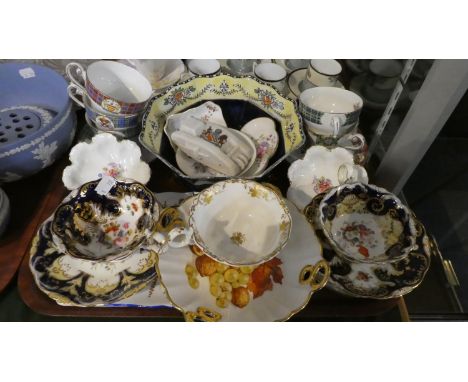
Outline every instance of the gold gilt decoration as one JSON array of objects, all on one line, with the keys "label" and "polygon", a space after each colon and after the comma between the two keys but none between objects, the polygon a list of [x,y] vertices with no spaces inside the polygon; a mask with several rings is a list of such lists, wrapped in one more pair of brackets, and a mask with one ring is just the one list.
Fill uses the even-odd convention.
[{"label": "gold gilt decoration", "polygon": [[203,196],[202,201],[202,203],[205,205],[209,205],[211,202],[213,198],[213,194],[211,193],[207,193]]},{"label": "gold gilt decoration", "polygon": [[285,232],[289,230],[290,226],[290,222],[285,220],[281,222],[280,227],[280,232]]},{"label": "gold gilt decoration", "polygon": [[266,200],[268,199],[268,192],[260,186],[258,185],[253,186],[249,187],[249,193],[251,197],[256,198],[262,198]]},{"label": "gold gilt decoration", "polygon": [[245,234],[244,234],[240,232],[234,232],[231,236],[230,238],[232,242],[236,245],[240,246],[241,245],[245,242],[246,239]]},{"label": "gold gilt decoration", "polygon": [[328,264],[325,260],[321,260],[314,265],[308,265],[303,268],[300,273],[299,278],[299,284],[304,285],[309,284],[314,292],[323,288],[328,280],[330,275],[330,268]]},{"label": "gold gilt decoration", "polygon": [[221,314],[210,309],[206,307],[198,307],[197,312],[189,311],[185,313],[185,317],[186,321],[191,322],[197,321],[212,322],[216,322],[220,320],[221,320],[222,316]]},{"label": "gold gilt decoration", "polygon": [[[157,253],[153,251],[140,252],[140,258],[135,265],[135,260],[131,260],[131,255],[124,261],[129,264],[127,269],[118,270],[108,265],[101,272],[93,267],[89,268],[85,266],[88,260],[71,261],[71,257],[64,253],[59,252],[52,241],[50,231],[51,219],[44,223],[33,241],[30,252],[30,267],[38,287],[51,298],[61,305],[72,306],[89,306],[102,305],[126,298],[141,290],[156,279],[156,271]],[[43,269],[43,259],[48,255],[58,256],[47,268]]]}]

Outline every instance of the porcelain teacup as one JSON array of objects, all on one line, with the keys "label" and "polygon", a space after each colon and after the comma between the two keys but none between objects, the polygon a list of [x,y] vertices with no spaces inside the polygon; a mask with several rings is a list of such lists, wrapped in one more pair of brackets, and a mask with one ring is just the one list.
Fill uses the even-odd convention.
[{"label": "porcelain teacup", "polygon": [[336,85],[339,76],[342,70],[342,66],[337,60],[329,59],[313,59],[310,60],[306,74],[306,78],[308,82],[315,86],[320,87],[332,87]]},{"label": "porcelain teacup", "polygon": [[136,60],[125,60],[150,81],[152,87],[155,92],[160,92],[179,81],[183,73],[185,73],[186,69],[185,65],[182,60],[178,59],[138,59]]},{"label": "porcelain teacup", "polygon": [[140,128],[139,124],[131,127],[121,128],[112,128],[111,125],[101,120],[99,124],[98,124],[90,119],[87,113],[85,113],[85,120],[87,124],[95,134],[103,133],[109,133],[119,138],[131,138],[136,136],[140,132]]},{"label": "porcelain teacup", "polygon": [[[88,66],[87,71],[79,63],[69,63],[66,67],[66,73],[73,83],[85,90],[89,97],[101,107],[106,110],[113,113],[128,114],[136,114],[142,111],[152,94],[152,88],[150,82],[140,73],[136,69],[118,62],[110,61],[97,61]],[[82,84],[84,81],[84,88]]]},{"label": "porcelain teacup", "polygon": [[274,63],[264,63],[258,64],[254,63],[254,73],[257,78],[271,85],[281,92],[284,90],[286,84],[285,81],[287,76],[287,72],[281,65]]},{"label": "porcelain teacup", "polygon": [[73,83],[68,86],[67,90],[70,98],[74,100],[77,104],[86,110],[86,116],[99,128],[105,130],[134,128],[138,125],[140,114],[123,114],[111,113],[105,110],[92,100],[83,89],[75,84]]},{"label": "porcelain teacup", "polygon": [[146,241],[149,233],[153,231],[155,225],[159,218],[160,207],[152,192],[140,183],[132,181],[121,181],[113,180],[110,184],[105,182],[112,178],[92,181],[84,184],[79,189],[72,192],[58,207],[55,211],[51,227],[54,242],[60,250],[76,257],[94,260],[111,260],[125,257]]},{"label": "porcelain teacup", "polygon": [[332,87],[315,87],[306,90],[301,93],[299,97],[299,110],[309,131],[314,134],[326,136],[340,137],[347,133],[355,127],[358,121],[363,105],[363,99],[354,93],[344,89]]},{"label": "porcelain teacup", "polygon": [[260,62],[260,60],[252,59],[228,59],[226,63],[226,65],[229,71],[236,75],[242,75],[252,73],[253,71],[254,64]]},{"label": "porcelain teacup", "polygon": [[372,82],[372,86],[378,89],[385,90],[393,90],[393,89],[398,81],[400,74],[402,70],[402,65],[399,61],[391,59],[378,59],[372,60],[369,64],[369,70],[373,76]]},{"label": "porcelain teacup", "polygon": [[394,195],[382,188],[357,182],[339,186],[329,191],[321,201],[318,210],[318,222],[324,233],[337,255],[353,263],[382,263],[395,262],[403,259],[416,248],[417,229],[413,215],[409,209]]},{"label": "porcelain teacup", "polygon": [[199,193],[195,199],[190,209],[189,226],[193,231],[194,242],[210,257],[217,261],[234,266],[251,266],[265,262],[276,256],[287,243],[291,229],[291,216],[283,198],[270,188],[256,182],[237,179],[230,179],[215,184]]},{"label": "porcelain teacup", "polygon": [[188,68],[193,75],[211,75],[215,74],[219,72],[221,67],[219,61],[215,59],[193,59],[188,62]]},{"label": "porcelain teacup", "polygon": [[375,102],[382,102],[380,103],[388,102],[395,87],[398,82],[400,74],[402,70],[402,65],[398,60],[381,59],[373,60],[369,63],[369,68],[370,74],[369,79],[364,87],[363,92],[364,96]]}]

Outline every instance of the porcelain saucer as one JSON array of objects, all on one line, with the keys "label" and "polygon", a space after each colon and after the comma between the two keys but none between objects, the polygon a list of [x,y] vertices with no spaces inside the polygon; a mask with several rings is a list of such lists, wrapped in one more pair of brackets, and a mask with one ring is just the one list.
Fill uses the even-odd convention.
[{"label": "porcelain saucer", "polygon": [[[181,311],[187,321],[278,321],[287,320],[306,306],[314,292],[323,287],[328,276],[328,265],[321,259],[321,247],[317,238],[312,232],[304,216],[289,203],[293,222],[291,236],[287,246],[273,261],[254,269],[232,268],[249,275],[249,285],[258,286],[257,282],[261,282],[262,286],[254,299],[251,293],[247,302],[242,308],[230,303],[220,308],[214,295],[218,292],[210,287],[210,277],[202,277],[196,270],[197,264],[203,256],[207,258],[196,246],[193,253],[190,248],[171,248],[165,253],[159,256],[157,268],[161,283],[174,307]],[[189,198],[180,206],[180,210],[186,218],[193,201]],[[218,272],[224,272],[223,280],[229,281],[225,265],[215,262]],[[239,288],[232,283],[230,292],[234,298]],[[229,288],[223,281],[223,287]]]},{"label": "porcelain saucer", "polygon": [[326,193],[322,193],[316,196],[304,210],[304,215],[312,226],[320,240],[323,247],[323,258],[329,262],[331,269],[331,275],[327,286],[340,293],[355,297],[381,299],[400,297],[414,290],[423,280],[431,262],[431,246],[423,225],[415,217],[417,233],[417,249],[413,250],[407,257],[397,262],[380,264],[349,262],[337,256],[329,244],[323,232],[318,228],[317,219],[318,207]]},{"label": "porcelain saucer", "polygon": [[52,240],[51,229],[52,216],[41,225],[32,243],[29,265],[37,285],[41,290],[60,305],[69,306],[102,306],[118,300],[127,298],[146,287],[151,282],[156,279],[155,265],[157,258],[156,252],[149,248],[139,248],[124,259],[111,261],[96,261],[81,259],[74,257],[59,251]]},{"label": "porcelain saucer", "polygon": [[[292,95],[298,98],[301,93],[305,90],[309,88],[316,87],[307,81],[306,80],[306,76],[307,68],[302,68],[304,69],[299,69],[292,71],[289,75],[287,80],[289,89]],[[344,85],[338,80],[334,87],[345,89]]]}]

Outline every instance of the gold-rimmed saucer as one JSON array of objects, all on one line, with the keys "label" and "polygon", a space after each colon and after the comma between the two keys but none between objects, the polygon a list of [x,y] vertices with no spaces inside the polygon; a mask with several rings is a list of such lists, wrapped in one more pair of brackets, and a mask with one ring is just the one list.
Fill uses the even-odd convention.
[{"label": "gold-rimmed saucer", "polygon": [[116,301],[127,298],[143,289],[156,278],[155,264],[157,257],[156,253],[153,249],[140,247],[123,259],[110,261],[96,261],[76,258],[60,251],[53,242],[50,227],[52,218],[48,218],[40,227],[33,241],[30,252],[30,268],[38,288],[60,305],[71,306],[103,306]]}]

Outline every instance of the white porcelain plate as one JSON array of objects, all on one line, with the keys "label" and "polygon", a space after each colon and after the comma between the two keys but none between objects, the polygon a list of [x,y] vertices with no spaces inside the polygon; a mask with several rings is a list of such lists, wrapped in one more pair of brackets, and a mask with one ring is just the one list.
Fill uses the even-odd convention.
[{"label": "white porcelain plate", "polygon": [[[158,265],[158,272],[161,278],[161,283],[174,307],[180,310],[188,321],[198,320],[213,321],[279,321],[288,319],[306,306],[314,292],[324,286],[328,277],[328,266],[321,256],[321,247],[317,238],[304,216],[291,207],[291,214],[293,221],[293,226],[290,242],[274,260],[272,264],[271,275],[267,273],[268,277],[259,278],[266,283],[263,293],[254,299],[253,294],[249,290],[249,302],[241,308],[228,301],[225,308],[221,308],[217,303],[217,299],[210,292],[210,282],[209,277],[203,277],[194,273],[189,277],[186,271],[188,265],[195,269],[197,256],[188,247],[175,249],[171,248],[165,253],[159,256]],[[324,270],[324,276],[318,281],[310,281],[305,276],[317,273]],[[180,210],[187,216],[192,200],[188,200],[180,206]],[[190,287],[189,282],[193,284],[196,288]]]}]

